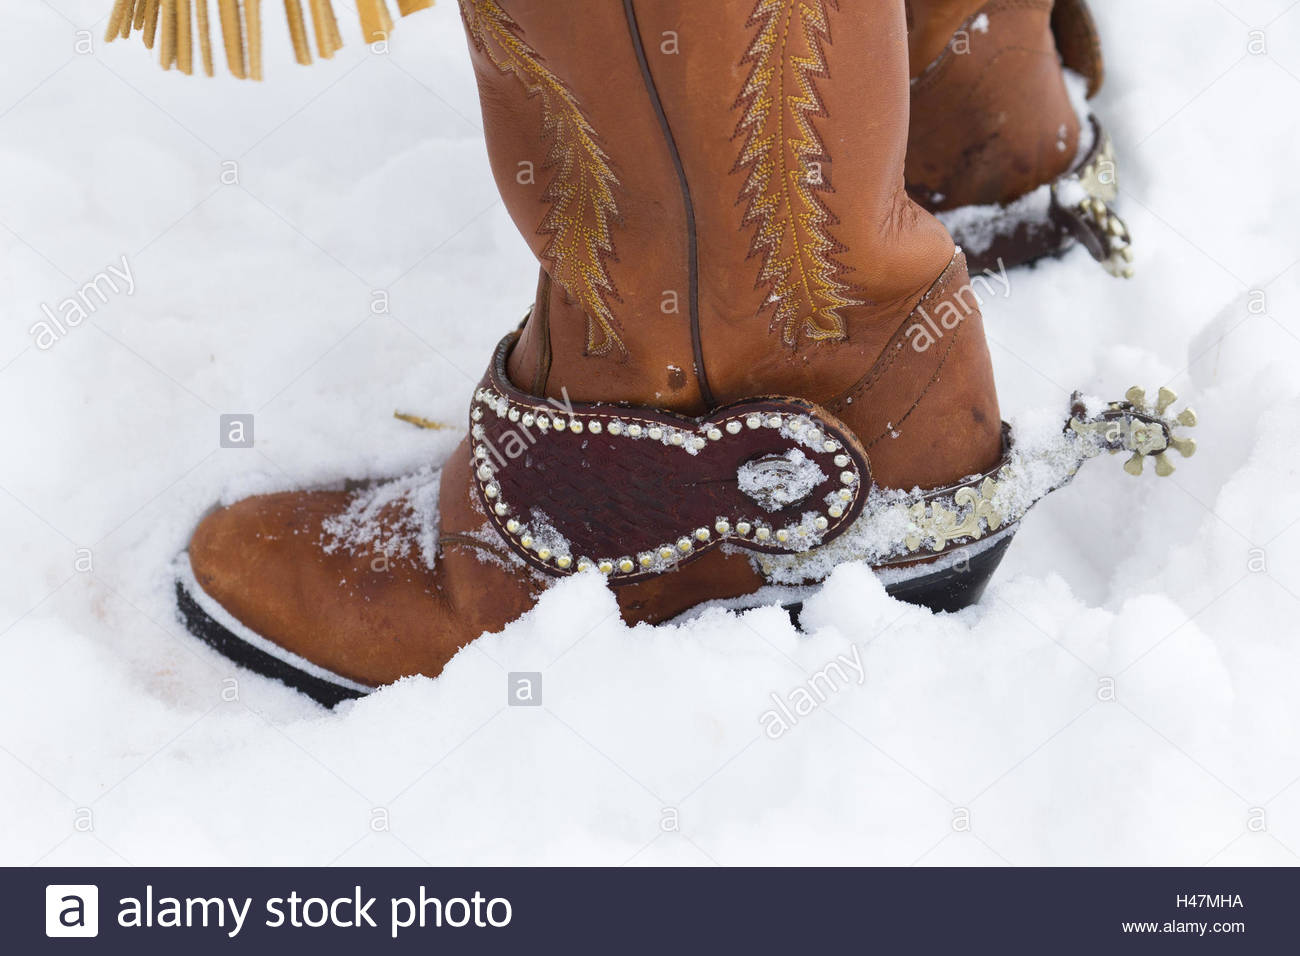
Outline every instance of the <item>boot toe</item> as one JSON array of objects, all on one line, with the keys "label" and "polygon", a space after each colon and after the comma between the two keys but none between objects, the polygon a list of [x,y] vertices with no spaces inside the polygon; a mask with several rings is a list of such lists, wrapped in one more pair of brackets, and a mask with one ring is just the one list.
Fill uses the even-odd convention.
[{"label": "boot toe", "polygon": [[346,512],[351,495],[341,492],[305,492],[251,497],[207,515],[196,529],[189,546],[189,561],[195,580],[205,595],[257,636],[324,669],[372,687],[415,673],[437,673],[442,664],[436,647],[446,625],[433,572],[418,554],[395,555],[332,543],[327,521]]}]

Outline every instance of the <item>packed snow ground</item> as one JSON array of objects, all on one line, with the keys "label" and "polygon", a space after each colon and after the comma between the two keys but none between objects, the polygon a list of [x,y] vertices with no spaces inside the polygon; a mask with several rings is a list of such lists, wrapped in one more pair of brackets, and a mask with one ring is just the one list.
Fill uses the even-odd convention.
[{"label": "packed snow ground", "polygon": [[[1295,864],[1300,844],[1300,240],[1300,7],[1287,0],[1185,0],[1175,5],[1097,0],[1111,72],[1099,104],[1123,162],[1121,208],[1137,240],[1138,278],[1113,281],[1082,252],[1014,276],[1012,294],[985,307],[1004,409],[1011,417],[1064,406],[1072,388],[1117,397],[1131,384],[1172,386],[1201,413],[1200,453],[1168,480],[1131,478],[1107,458],[1032,513],[982,606],[944,617],[892,602],[863,567],[843,566],[808,605],[801,636],[778,609],[711,614],[681,627],[625,628],[600,582],[576,578],[556,588],[529,617],[465,649],[438,680],[412,679],[331,713],[272,682],[238,671],[184,633],[174,616],[169,565],[212,502],[256,490],[410,471],[448,452],[458,434],[421,432],[390,418],[394,408],[458,424],[491,347],[528,304],[536,275],[488,176],[471,75],[452,2],[402,23],[390,55],[373,55],[353,37],[335,62],[303,71],[279,56],[262,87],[163,75],[136,44],[99,44],[108,0],[52,0],[16,5],[0,38],[0,513],[5,549],[0,596],[0,862],[58,864],[433,863]],[[125,255],[135,284],[43,351],[28,332],[43,313]],[[838,658],[851,680],[777,740],[764,737],[765,714]],[[254,413],[255,449],[218,449],[218,415]],[[542,707],[505,707],[511,671],[542,672]],[[79,28],[94,32],[94,55],[74,52]],[[376,289],[390,293],[391,314],[370,314]],[[238,163],[239,186],[220,183],[226,161]]]}]

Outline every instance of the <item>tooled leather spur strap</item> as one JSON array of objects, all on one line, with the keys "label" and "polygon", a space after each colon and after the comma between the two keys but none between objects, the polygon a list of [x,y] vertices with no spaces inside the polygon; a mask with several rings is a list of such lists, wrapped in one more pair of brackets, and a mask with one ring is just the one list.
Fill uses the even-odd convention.
[{"label": "tooled leather spur strap", "polygon": [[505,545],[532,567],[557,577],[596,567],[615,584],[630,584],[671,570],[722,544],[773,555],[801,553],[830,541],[847,529],[861,512],[872,485],[868,457],[857,438],[829,412],[810,402],[777,396],[750,399],[719,408],[706,417],[692,418],[644,407],[547,401],[517,390],[506,377],[505,361],[517,337],[512,333],[499,346],[470,407],[475,493]]}]

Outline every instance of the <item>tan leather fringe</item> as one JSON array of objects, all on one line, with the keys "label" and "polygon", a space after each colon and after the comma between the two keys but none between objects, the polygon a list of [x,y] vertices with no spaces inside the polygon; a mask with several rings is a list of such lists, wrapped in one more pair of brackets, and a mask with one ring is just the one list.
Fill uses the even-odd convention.
[{"label": "tan leather fringe", "polygon": [[124,19],[132,9],[131,0],[116,0],[110,16],[106,33],[106,42],[110,42],[118,36]]},{"label": "tan leather fringe", "polygon": [[214,74],[214,66],[210,35],[210,25],[207,0],[195,0],[196,25],[199,39],[200,52],[205,74],[211,78]]},{"label": "tan leather fringe", "polygon": [[176,17],[177,0],[162,0],[161,62],[164,69],[169,70],[176,61],[177,56],[176,49],[177,30]]},{"label": "tan leather fringe", "polygon": [[248,78],[244,59],[242,14],[237,0],[217,0],[228,68],[233,75],[241,79]]},{"label": "tan leather fringe", "polygon": [[[149,50],[158,42],[161,66],[166,70],[174,67],[187,74],[194,73],[194,47],[196,36],[204,72],[211,77],[214,73],[211,27],[208,0],[114,0],[106,31],[106,42],[138,33]],[[262,0],[215,0],[228,69],[236,78],[263,80]],[[283,0],[296,62],[306,65],[313,61],[304,4],[310,14],[317,55],[328,60],[344,45],[331,0]],[[373,43],[387,40],[395,24],[386,0],[355,0],[364,42]],[[401,17],[432,7],[436,0],[395,0]]]},{"label": "tan leather fringe", "polygon": [[260,82],[263,78],[261,14],[261,0],[244,0],[244,9],[246,21],[245,39],[248,61],[248,70],[250,78]]},{"label": "tan leather fringe", "polygon": [[176,20],[177,66],[179,70],[187,75],[193,75],[193,39],[192,34],[191,7],[189,3],[184,0],[180,0],[177,7],[177,15]]},{"label": "tan leather fringe", "polygon": [[380,42],[388,39],[393,27],[393,23],[384,0],[357,0],[358,13],[361,19],[362,33],[366,43]]},{"label": "tan leather fringe", "polygon": [[297,62],[303,65],[309,65],[312,61],[310,49],[307,39],[306,30],[302,9],[299,0],[285,0],[286,11],[292,41]]},{"label": "tan leather fringe", "polygon": [[152,49],[155,43],[156,33],[159,19],[160,7],[160,0],[146,0],[147,8],[147,13],[143,29],[143,39],[147,48]]},{"label": "tan leather fringe", "polygon": [[342,41],[337,22],[330,0],[311,0],[311,7],[318,52],[321,57],[327,59],[332,57],[342,45]]}]

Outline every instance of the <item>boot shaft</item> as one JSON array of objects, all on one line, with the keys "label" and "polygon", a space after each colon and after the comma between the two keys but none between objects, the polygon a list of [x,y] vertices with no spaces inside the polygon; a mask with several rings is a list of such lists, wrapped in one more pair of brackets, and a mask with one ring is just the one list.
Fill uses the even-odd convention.
[{"label": "boot shaft", "polygon": [[693,412],[763,390],[825,399],[848,387],[875,358],[952,257],[951,241],[942,227],[908,200],[903,182],[909,94],[903,8],[899,0],[870,0],[844,8],[835,0],[636,0],[570,3],[559,18],[554,3],[532,0],[461,0],[481,92],[489,152],[508,209],[543,265],[537,305],[510,367],[517,382],[586,399],[631,401]]},{"label": "boot shaft", "polygon": [[910,74],[914,78],[920,75],[945,49],[956,31],[977,13],[986,0],[905,0],[908,31]]},{"label": "boot shaft", "polygon": [[[542,0],[461,0],[480,88],[489,153],[508,209],[543,265],[536,304],[508,363],[510,379],[535,395],[638,404],[696,415],[733,400],[776,393],[827,404],[871,449],[873,471],[884,485],[942,484],[988,466],[1001,452],[1000,418],[978,304],[945,228],[908,198],[902,176],[907,148],[909,83],[904,8],[901,0],[865,0],[849,8],[833,0],[588,0],[567,5],[565,18]],[[922,343],[913,316],[922,300],[951,323],[931,326],[941,341]]]},{"label": "boot shaft", "polygon": [[1006,204],[1066,173],[1076,161],[1081,127],[1065,81],[1054,33],[1075,23],[1087,12],[1080,0],[1054,5],[1053,0],[910,0],[913,24],[909,37],[912,53],[911,127],[906,169],[908,186],[914,198],[928,209],[945,210],[966,206]]}]

